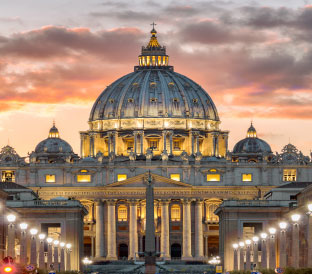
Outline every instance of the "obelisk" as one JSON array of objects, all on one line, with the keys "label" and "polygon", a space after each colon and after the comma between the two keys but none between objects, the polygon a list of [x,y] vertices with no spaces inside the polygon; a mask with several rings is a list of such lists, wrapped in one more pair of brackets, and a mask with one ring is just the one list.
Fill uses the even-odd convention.
[{"label": "obelisk", "polygon": [[155,237],[154,214],[154,191],[152,183],[152,178],[150,172],[149,172],[147,180],[146,193],[146,220],[145,253],[145,273],[148,274],[155,274],[156,272],[156,260]]}]

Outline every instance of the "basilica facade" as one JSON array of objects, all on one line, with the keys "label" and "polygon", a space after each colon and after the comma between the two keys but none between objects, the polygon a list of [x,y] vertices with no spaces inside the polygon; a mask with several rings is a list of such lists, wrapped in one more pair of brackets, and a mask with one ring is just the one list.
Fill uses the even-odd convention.
[{"label": "basilica facade", "polygon": [[[158,43],[156,30],[152,28],[150,42],[142,49],[138,65],[134,67],[134,71],[115,81],[103,91],[95,102],[91,111],[87,130],[80,132],[81,144],[80,156],[74,152],[69,143],[61,138],[61,133],[54,124],[48,134],[48,138],[40,142],[28,158],[20,157],[11,146],[4,147],[0,154],[0,168],[2,182],[12,182],[31,189],[43,200],[54,199],[60,197],[79,201],[89,212],[84,216],[83,233],[83,254],[99,260],[115,260],[123,258],[132,259],[145,249],[145,222],[146,218],[145,201],[145,179],[148,172],[152,174],[155,196],[154,210],[156,235],[155,241],[157,250],[165,260],[175,259],[184,260],[204,260],[213,255],[219,255],[219,216],[215,215],[215,211],[224,200],[249,200],[262,199],[265,194],[274,188],[290,182],[312,182],[312,165],[310,157],[304,155],[291,144],[286,145],[280,153],[273,153],[268,143],[258,137],[255,127],[251,124],[246,134],[242,128],[242,139],[232,148],[228,147],[229,132],[221,129],[217,109],[207,92],[199,85],[187,77],[174,71],[174,67],[169,65],[169,58],[164,47]],[[65,230],[65,224],[60,222],[59,229]]]}]

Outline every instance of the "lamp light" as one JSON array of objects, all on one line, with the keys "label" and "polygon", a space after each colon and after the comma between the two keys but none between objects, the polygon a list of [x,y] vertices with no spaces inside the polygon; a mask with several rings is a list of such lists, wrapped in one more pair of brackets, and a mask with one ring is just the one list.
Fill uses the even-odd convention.
[{"label": "lamp light", "polygon": [[267,238],[267,233],[261,233],[260,237],[264,240]]},{"label": "lamp light", "polygon": [[44,233],[39,234],[38,236],[40,240],[44,240],[46,236]]},{"label": "lamp light", "polygon": [[48,244],[51,244],[53,241],[53,239],[49,237],[47,239]]},{"label": "lamp light", "polygon": [[253,242],[257,243],[259,241],[259,237],[257,236],[255,236],[252,238]]},{"label": "lamp light", "polygon": [[53,242],[54,246],[58,246],[59,242],[60,241],[56,240]]},{"label": "lamp light", "polygon": [[239,245],[241,248],[244,247],[245,243],[244,245],[244,242],[239,242]]},{"label": "lamp light", "polygon": [[69,243],[67,245],[66,243],[66,248],[69,249],[73,246]]},{"label": "lamp light", "polygon": [[287,227],[287,223],[285,222],[281,222],[280,221],[279,226],[281,230],[285,230]]},{"label": "lamp light", "polygon": [[312,212],[312,203],[311,203],[307,205],[309,212]]},{"label": "lamp light", "polygon": [[248,247],[251,243],[251,240],[247,239],[245,242]]},{"label": "lamp light", "polygon": [[19,225],[21,230],[26,230],[28,226],[28,224],[26,223],[22,223]]},{"label": "lamp light", "polygon": [[8,222],[13,223],[15,222],[16,218],[17,217],[13,214],[9,214],[8,216],[7,214],[7,218]]},{"label": "lamp light", "polygon": [[236,243],[234,243],[233,246],[234,249],[238,249],[238,246],[240,246]]},{"label": "lamp light", "polygon": [[61,242],[60,245],[61,248],[64,248],[65,247],[65,243],[63,242]]},{"label": "lamp light", "polygon": [[294,222],[298,222],[300,220],[301,216],[298,214],[293,214],[291,217],[292,221]]},{"label": "lamp light", "polygon": [[38,233],[38,229],[34,228],[30,229],[30,233],[33,237],[34,236]]},{"label": "lamp light", "polygon": [[271,227],[270,229],[269,227],[269,232],[272,236],[273,235],[276,233],[276,228]]}]

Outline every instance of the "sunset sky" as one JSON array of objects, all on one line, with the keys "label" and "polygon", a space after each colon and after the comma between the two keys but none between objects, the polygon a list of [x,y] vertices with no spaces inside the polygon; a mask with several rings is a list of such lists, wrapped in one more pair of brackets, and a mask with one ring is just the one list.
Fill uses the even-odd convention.
[{"label": "sunset sky", "polygon": [[167,47],[167,53],[176,71],[189,77],[198,83],[209,93],[217,107],[222,124],[221,129],[230,131],[229,146],[231,151],[236,142],[244,137],[252,119],[259,136],[269,143],[273,151],[280,151],[289,141],[308,155],[312,146],[312,1],[290,0],[268,0],[256,1],[238,0],[190,1],[87,0],[11,0],[0,2],[0,145],[4,147],[9,142],[22,157],[34,149],[37,143],[46,138],[54,118],[62,138],[72,145],[75,152],[79,154],[79,131],[88,129],[88,116],[94,101],[106,86],[123,75],[132,71],[142,46],[147,44],[150,36],[151,22],[156,21],[159,42]]}]

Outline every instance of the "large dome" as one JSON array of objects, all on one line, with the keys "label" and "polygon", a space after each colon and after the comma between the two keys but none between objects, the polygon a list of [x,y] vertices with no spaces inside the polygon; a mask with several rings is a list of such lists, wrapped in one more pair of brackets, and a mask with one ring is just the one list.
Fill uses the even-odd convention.
[{"label": "large dome", "polygon": [[206,91],[193,81],[185,76],[168,69],[154,69],[152,70],[138,70],[127,75],[117,80],[103,91],[96,101],[91,111],[90,117],[90,121],[93,121],[105,119],[151,117],[163,117],[200,118],[218,121],[219,119],[215,105]]},{"label": "large dome", "polygon": [[151,31],[152,36],[148,45],[142,48],[142,53],[139,57],[139,66],[135,66],[135,71],[120,78],[105,89],[95,102],[90,114],[90,122],[100,120],[130,118],[161,118],[165,117],[180,118],[203,119],[213,121],[219,121],[219,119],[216,108],[212,100],[205,90],[196,83],[187,77],[173,71],[173,67],[168,65],[169,59],[165,47],[160,46],[157,40],[155,28]]}]

